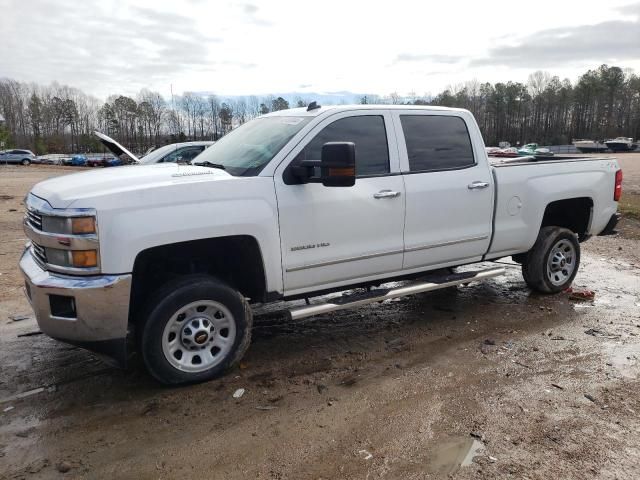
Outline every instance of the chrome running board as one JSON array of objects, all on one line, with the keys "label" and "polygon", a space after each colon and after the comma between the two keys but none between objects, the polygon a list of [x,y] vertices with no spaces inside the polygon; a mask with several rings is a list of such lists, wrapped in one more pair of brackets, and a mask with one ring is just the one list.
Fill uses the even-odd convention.
[{"label": "chrome running board", "polygon": [[467,283],[484,280],[505,274],[505,269],[500,267],[483,270],[472,271],[446,275],[434,275],[424,278],[428,281],[417,282],[391,289],[377,289],[361,294],[333,299],[329,302],[290,308],[289,313],[292,320],[297,320],[334,311],[347,309],[376,302],[436,290]]}]

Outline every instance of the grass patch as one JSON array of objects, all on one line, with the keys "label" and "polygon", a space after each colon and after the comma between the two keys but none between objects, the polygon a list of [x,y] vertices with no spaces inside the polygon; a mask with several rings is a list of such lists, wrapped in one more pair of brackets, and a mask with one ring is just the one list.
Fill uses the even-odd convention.
[{"label": "grass patch", "polygon": [[618,209],[620,213],[622,213],[624,217],[631,218],[636,220],[640,220],[640,195],[635,193],[623,193],[618,205]]}]

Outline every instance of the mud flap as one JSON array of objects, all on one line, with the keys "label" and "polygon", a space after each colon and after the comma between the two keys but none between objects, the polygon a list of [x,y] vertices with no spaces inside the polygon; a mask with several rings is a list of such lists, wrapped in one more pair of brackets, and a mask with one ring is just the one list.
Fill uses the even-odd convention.
[{"label": "mud flap", "polygon": [[598,234],[598,236],[602,236],[613,235],[617,234],[618,232],[615,228],[617,225],[619,221],[622,216],[620,213],[616,213],[614,214],[613,214],[605,228],[602,232]]}]

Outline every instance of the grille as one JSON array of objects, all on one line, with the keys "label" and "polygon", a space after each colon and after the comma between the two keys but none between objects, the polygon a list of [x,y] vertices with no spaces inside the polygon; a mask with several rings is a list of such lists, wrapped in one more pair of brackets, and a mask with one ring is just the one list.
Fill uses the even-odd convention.
[{"label": "grille", "polygon": [[30,209],[27,209],[26,216],[28,223],[34,228],[40,231],[42,231],[42,216],[34,210]]},{"label": "grille", "polygon": [[44,268],[47,262],[45,249],[41,246],[37,244],[33,243],[32,244],[32,245],[35,261],[40,264],[40,266]]}]

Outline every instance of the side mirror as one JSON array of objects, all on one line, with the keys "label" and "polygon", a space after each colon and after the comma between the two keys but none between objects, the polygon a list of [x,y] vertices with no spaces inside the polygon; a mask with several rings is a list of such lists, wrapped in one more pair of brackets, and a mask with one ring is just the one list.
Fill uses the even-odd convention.
[{"label": "side mirror", "polygon": [[355,144],[351,142],[328,142],[323,145],[321,155],[320,169],[321,173],[320,178],[322,185],[329,187],[349,187],[355,185],[356,175],[355,152]]}]

